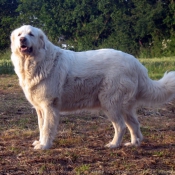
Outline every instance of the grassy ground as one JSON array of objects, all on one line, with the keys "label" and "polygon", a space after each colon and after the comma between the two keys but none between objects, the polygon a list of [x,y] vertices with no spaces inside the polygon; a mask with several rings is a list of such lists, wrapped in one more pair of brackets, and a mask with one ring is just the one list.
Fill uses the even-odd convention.
[{"label": "grassy ground", "polygon": [[157,79],[161,78],[163,74],[167,71],[170,71],[175,70],[175,57],[167,57],[163,58],[157,58],[143,59],[139,59],[144,66],[148,69],[148,72],[149,76],[153,79]]},{"label": "grassy ground", "polygon": [[3,53],[0,53],[0,74],[14,74],[14,70],[12,64],[10,60],[11,51],[10,50],[6,50],[8,51],[4,51]]},{"label": "grassy ground", "polygon": [[[150,77],[150,78],[155,79],[160,79],[166,71],[168,71],[175,70],[175,57],[167,57],[163,58],[145,58],[139,59],[142,64],[148,69],[148,73]],[[0,74],[14,74],[14,70],[12,64],[10,60],[11,51],[9,50],[6,51],[0,54]]]},{"label": "grassy ground", "polygon": [[[0,75],[0,175],[35,175],[39,174],[46,175],[54,175],[58,174],[63,175],[145,175],[175,175],[175,102],[169,103],[158,109],[150,109],[142,108],[138,110],[139,117],[142,132],[145,138],[143,142],[139,148],[131,147],[122,147],[118,149],[109,149],[104,147],[112,138],[114,133],[112,125],[104,116],[86,115],[87,114],[67,116],[61,118],[58,134],[54,142],[52,149],[45,151],[35,151],[31,145],[34,140],[38,139],[38,132],[37,117],[35,111],[26,100],[18,84],[17,77],[14,75]],[[127,131],[123,140],[123,143],[129,141],[130,137],[128,131]]]}]

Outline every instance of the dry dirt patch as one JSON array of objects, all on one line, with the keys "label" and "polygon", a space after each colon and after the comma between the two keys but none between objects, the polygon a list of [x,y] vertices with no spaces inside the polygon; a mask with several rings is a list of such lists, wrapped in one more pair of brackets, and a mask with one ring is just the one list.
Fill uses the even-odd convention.
[{"label": "dry dirt patch", "polygon": [[[36,112],[26,100],[18,84],[17,77],[14,75],[7,76],[1,74],[0,79],[0,175],[21,175],[38,174],[53,175],[57,174],[66,175],[76,175],[80,174],[95,175],[111,175],[115,174],[130,175],[171,175],[175,174],[175,102],[168,103],[158,109],[154,109],[140,108],[138,111],[142,132],[145,138],[142,144],[139,148],[131,147],[122,147],[118,149],[108,149],[103,146],[112,139],[114,132],[111,123],[103,116],[88,115],[86,114],[67,116],[61,118],[61,120],[58,134],[54,142],[52,149],[45,151],[39,151],[33,150],[32,143],[35,139],[38,139],[38,129]],[[127,142],[130,138],[128,130],[122,142]]]}]

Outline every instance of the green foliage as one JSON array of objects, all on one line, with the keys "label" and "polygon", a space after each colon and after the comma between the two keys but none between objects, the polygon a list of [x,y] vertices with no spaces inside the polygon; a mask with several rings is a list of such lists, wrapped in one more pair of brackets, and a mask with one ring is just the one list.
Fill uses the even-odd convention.
[{"label": "green foliage", "polygon": [[0,50],[3,50],[9,47],[10,43],[9,37],[12,30],[13,30],[16,17],[18,16],[18,13],[15,11],[18,5],[18,4],[17,0],[0,0],[0,35]]},{"label": "green foliage", "polygon": [[[0,0],[0,14],[1,18],[0,25],[0,30],[1,34],[0,39],[0,48],[3,49],[9,47],[9,37],[10,33],[14,28],[24,24],[30,24],[43,29],[52,42],[59,45],[58,41],[60,36],[64,36],[66,43],[74,46],[75,50],[79,51],[92,49],[105,48],[112,48],[124,51],[139,57],[169,56],[174,55],[175,31],[175,1],[155,0],[129,0],[131,1],[121,0],[117,1],[113,0],[77,0],[29,0],[31,1],[23,0],[16,0],[10,1],[4,0]],[[162,42],[166,43],[166,47],[162,45]]]}]

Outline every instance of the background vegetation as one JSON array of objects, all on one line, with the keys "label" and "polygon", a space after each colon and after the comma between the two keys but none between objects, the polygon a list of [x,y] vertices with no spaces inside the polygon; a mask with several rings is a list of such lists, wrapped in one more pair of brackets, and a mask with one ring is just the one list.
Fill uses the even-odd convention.
[{"label": "background vegetation", "polygon": [[56,44],[60,44],[59,40],[60,37],[65,39],[67,43],[74,46],[75,50],[79,51],[91,49],[105,48],[112,48],[124,51],[139,57],[154,57],[171,56],[174,54],[175,36],[175,4],[174,0],[117,0],[75,0],[32,0],[28,1],[24,0],[0,0],[0,49],[1,51],[9,47],[10,42],[8,37],[13,29],[24,24],[30,24],[43,29],[46,33],[50,40]]},{"label": "background vegetation", "polygon": [[12,65],[10,61],[10,41],[9,37],[12,30],[24,24],[29,24],[43,29],[51,41],[55,44],[61,46],[65,44],[73,46],[75,51],[104,48],[114,48],[134,55],[139,58],[142,63],[148,68],[151,78],[160,78],[165,71],[169,71],[174,69],[175,65],[174,61],[175,49],[175,0],[145,0],[141,1],[137,0],[97,0],[99,1],[91,0],[32,0],[28,1],[24,0],[0,0],[0,74],[5,73],[14,73]]},{"label": "background vegetation", "polygon": [[[53,174],[78,175],[90,174],[94,175],[121,174],[159,175],[161,174],[168,175],[175,174],[175,123],[174,119],[175,113],[175,101],[168,103],[161,107],[153,110],[145,108],[138,109],[139,118],[142,132],[145,138],[140,148],[123,147],[111,150],[103,147],[112,137],[114,131],[112,126],[105,116],[83,115],[66,116],[60,119],[59,133],[51,150],[43,151],[34,151],[31,143],[38,138],[39,133],[37,123],[36,113],[27,101],[19,85],[16,75],[1,75],[4,74],[14,74],[13,67],[10,61],[10,41],[9,37],[12,30],[24,24],[30,24],[43,29],[51,41],[58,45],[67,44],[74,47],[75,51],[103,48],[112,48],[124,51],[134,55],[147,67],[150,77],[154,79],[160,78],[165,71],[170,71],[175,69],[174,53],[175,39],[175,0],[169,0],[80,0],[0,0],[0,123],[0,174],[11,174],[15,175],[24,174]],[[123,140],[123,143],[130,139],[128,130]]]}]

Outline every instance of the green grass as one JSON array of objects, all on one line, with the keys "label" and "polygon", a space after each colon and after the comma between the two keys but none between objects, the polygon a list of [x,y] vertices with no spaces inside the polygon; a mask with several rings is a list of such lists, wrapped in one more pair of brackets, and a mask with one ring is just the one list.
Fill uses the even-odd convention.
[{"label": "green grass", "polygon": [[155,79],[160,79],[166,71],[170,71],[175,70],[175,57],[166,57],[164,58],[153,58],[147,59],[149,58],[145,59],[139,59],[142,64],[148,69],[148,73],[150,77],[150,78]]},{"label": "green grass", "polygon": [[11,51],[9,50],[7,50],[3,52],[0,52],[0,60],[10,60]]},{"label": "green grass", "polygon": [[86,174],[84,173],[88,174],[85,172],[89,172],[89,168],[90,170],[89,165],[85,164],[81,165],[80,166],[75,168],[76,175]]},{"label": "green grass", "polygon": [[0,53],[0,74],[14,74],[14,69],[11,61],[10,58],[11,53],[10,50],[8,50],[2,53]]},{"label": "green grass", "polygon": [[0,60],[0,74],[14,74],[14,69],[12,64],[10,60]]},{"label": "green grass", "polygon": [[[155,58],[142,58],[138,60],[148,69],[148,73],[150,77],[150,78],[155,79],[160,79],[166,71],[168,71],[175,70],[175,56],[173,57]],[[0,74],[14,74],[14,69],[10,59],[10,54],[11,54],[10,50],[8,50],[0,54]]]}]

